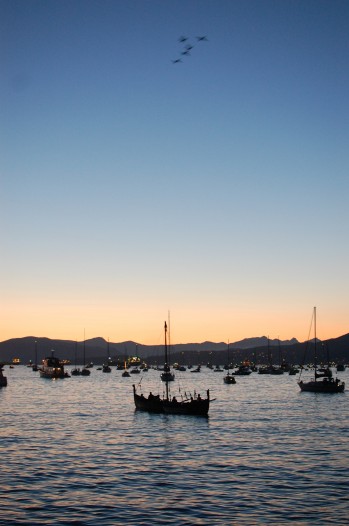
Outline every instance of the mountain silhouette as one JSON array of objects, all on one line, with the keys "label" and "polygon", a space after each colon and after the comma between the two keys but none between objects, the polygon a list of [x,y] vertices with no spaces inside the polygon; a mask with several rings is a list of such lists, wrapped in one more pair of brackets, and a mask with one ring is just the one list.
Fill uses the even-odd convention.
[{"label": "mountain silhouette", "polygon": [[[83,352],[83,341],[62,340],[43,337],[28,336],[28,337],[10,339],[0,343],[0,362],[9,363],[17,356],[23,364],[35,361],[35,349],[37,349],[38,364],[46,356],[50,355],[53,350],[56,356],[74,362],[77,344],[78,363],[81,363]],[[161,362],[163,358],[163,345],[145,345],[132,341],[126,341],[117,343],[109,342],[101,337],[85,340],[85,356],[86,362],[92,361],[97,364],[104,363],[109,355],[114,359],[124,360],[126,356],[137,355],[143,359]],[[225,363],[227,359],[227,343],[223,342],[218,343],[206,341],[201,343],[174,344],[170,346],[171,362],[192,363],[214,361],[214,363]],[[230,351],[233,355],[236,362],[246,359],[250,359],[256,361],[265,355],[269,339],[265,336],[259,337],[247,338],[229,345]],[[269,346],[276,358],[280,349],[283,358],[291,363],[302,363],[307,344],[306,342],[300,343],[293,337],[291,340],[280,341],[277,339],[269,340]],[[322,342],[324,349],[329,351],[331,361],[347,363],[349,359],[349,333],[337,338],[332,338]],[[308,360],[313,361],[310,352]]]}]

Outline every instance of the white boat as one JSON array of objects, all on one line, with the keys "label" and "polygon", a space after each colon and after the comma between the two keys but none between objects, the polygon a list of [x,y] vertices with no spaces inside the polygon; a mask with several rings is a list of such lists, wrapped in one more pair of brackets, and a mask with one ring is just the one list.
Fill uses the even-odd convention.
[{"label": "white boat", "polygon": [[[339,393],[344,391],[345,387],[345,383],[337,378],[334,380],[332,371],[329,365],[325,367],[319,367],[317,363],[318,359],[317,354],[316,320],[316,307],[314,307],[313,315],[314,327],[314,378],[308,381],[303,381],[299,379],[298,384],[301,390],[302,391],[320,393]],[[300,375],[301,376],[303,369],[302,367]]]},{"label": "white boat", "polygon": [[47,357],[42,360],[42,364],[40,368],[39,367],[40,376],[44,378],[50,378],[54,379],[71,377],[64,369],[64,366],[59,359],[54,356],[54,351],[52,351],[51,357]]}]

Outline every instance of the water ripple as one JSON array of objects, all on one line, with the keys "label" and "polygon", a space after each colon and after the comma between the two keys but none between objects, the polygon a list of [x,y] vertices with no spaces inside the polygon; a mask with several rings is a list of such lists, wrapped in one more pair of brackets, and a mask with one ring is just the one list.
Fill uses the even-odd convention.
[{"label": "water ripple", "polygon": [[[194,379],[184,373],[180,381],[195,382],[196,392],[203,392],[208,387],[215,398],[208,419],[140,413],[134,411],[131,382],[125,382],[115,370],[107,377],[95,369],[87,379],[78,377],[58,382],[45,381],[24,366],[6,371],[8,386],[0,391],[2,410],[1,443],[3,447],[0,498],[0,524],[79,525],[84,526],[134,524],[139,526],[176,525],[232,525],[289,524],[302,526],[313,525],[343,525],[347,523],[349,482],[347,472],[349,461],[347,392],[338,396],[321,396],[299,392],[295,377],[266,377],[254,374],[247,378],[237,378],[237,385],[227,386],[209,369]],[[158,384],[158,373],[150,371],[144,379],[149,389],[155,391]]]}]

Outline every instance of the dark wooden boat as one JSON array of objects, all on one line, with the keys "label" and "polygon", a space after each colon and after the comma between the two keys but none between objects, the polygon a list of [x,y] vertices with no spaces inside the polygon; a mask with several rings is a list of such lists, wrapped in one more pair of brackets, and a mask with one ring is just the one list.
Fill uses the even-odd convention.
[{"label": "dark wooden boat", "polygon": [[[207,398],[202,399],[199,394],[192,397],[186,395],[179,400],[174,396],[170,398],[169,389],[169,380],[164,380],[166,388],[165,396],[162,398],[158,395],[153,395],[151,392],[147,398],[142,394],[137,394],[135,385],[133,385],[133,393],[136,410],[145,411],[151,413],[159,413],[183,415],[204,416],[208,415],[210,400],[209,390],[207,390]],[[165,328],[165,363],[164,372],[169,372],[170,370],[168,363],[167,346],[167,325],[165,321],[164,330]]]},{"label": "dark wooden boat", "polygon": [[[298,380],[298,384],[301,390],[306,392],[325,393],[339,393],[344,391],[345,387],[345,382],[339,380],[338,378],[334,379],[333,374],[329,366],[319,368],[317,364],[317,349],[316,326],[316,307],[314,307],[313,315],[314,325],[314,378],[309,381]],[[303,368],[302,367],[301,373],[302,375]],[[329,356],[328,359],[329,364]]]},{"label": "dark wooden boat", "polygon": [[134,400],[137,411],[138,410],[144,411],[152,413],[164,413],[163,404],[163,399],[161,399],[159,395],[154,396],[151,392],[147,398],[142,394],[137,394],[135,385],[133,385]]},{"label": "dark wooden boat", "polygon": [[177,401],[175,397],[172,398],[172,400],[163,400],[163,407],[164,413],[171,414],[182,414],[187,415],[206,416],[208,415],[210,399],[209,390],[207,390],[207,399],[202,399],[199,394],[195,399],[191,398],[185,400]]}]

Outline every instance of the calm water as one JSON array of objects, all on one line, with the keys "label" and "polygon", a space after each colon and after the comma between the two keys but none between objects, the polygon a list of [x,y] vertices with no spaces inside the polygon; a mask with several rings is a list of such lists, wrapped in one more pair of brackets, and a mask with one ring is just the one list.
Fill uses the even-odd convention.
[{"label": "calm water", "polygon": [[[124,378],[114,369],[110,375],[93,369],[90,377],[75,377],[55,381],[43,379],[29,368],[18,366],[13,369],[5,368],[9,386],[0,390],[1,414],[0,524],[103,525],[133,524],[140,525],[228,525],[279,524],[312,525],[349,524],[349,416],[348,393],[329,395],[299,392],[296,376],[273,376],[253,374],[248,377],[237,377],[236,385],[224,385],[223,374],[203,368],[201,374],[176,373],[184,390],[191,386],[203,395],[207,387],[216,401],[211,404],[209,418],[139,413],[134,410],[132,384],[142,380],[145,394],[157,390],[159,373],[155,371]],[[339,373],[349,389],[349,373]]]}]

